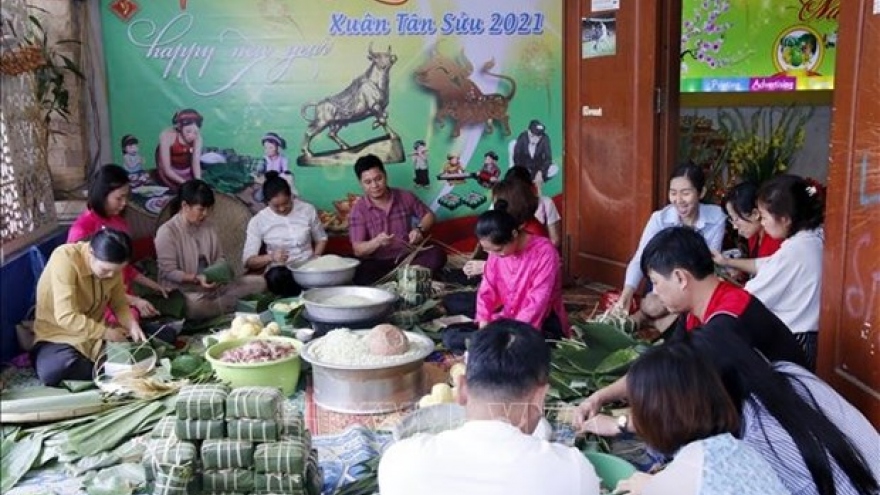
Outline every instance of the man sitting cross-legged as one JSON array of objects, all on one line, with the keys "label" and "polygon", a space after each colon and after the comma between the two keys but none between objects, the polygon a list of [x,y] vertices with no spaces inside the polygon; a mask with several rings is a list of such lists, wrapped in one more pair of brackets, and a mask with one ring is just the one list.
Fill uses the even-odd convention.
[{"label": "man sitting cross-legged", "polygon": [[378,472],[380,492],[384,495],[478,494],[483,495],[532,495],[542,493],[558,495],[592,495],[600,493],[599,480],[592,466],[577,449],[546,441],[531,434],[542,417],[550,367],[550,349],[539,332],[527,324],[508,319],[491,322],[471,337],[467,354],[467,370],[460,386],[459,402],[465,406],[467,421],[462,427],[437,434],[420,434],[397,443],[388,448],[381,459]]}]

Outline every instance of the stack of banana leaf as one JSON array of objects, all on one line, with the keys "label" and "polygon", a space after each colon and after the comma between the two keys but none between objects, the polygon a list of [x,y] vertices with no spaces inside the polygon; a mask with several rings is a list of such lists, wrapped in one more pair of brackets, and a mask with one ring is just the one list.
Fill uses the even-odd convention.
[{"label": "stack of banana leaf", "polygon": [[576,335],[572,338],[558,341],[551,357],[550,388],[547,400],[573,402],[580,400],[624,375],[632,362],[649,347],[650,343],[637,340],[614,324],[608,322],[589,321],[573,325]]},{"label": "stack of banana leaf", "polygon": [[250,175],[247,169],[238,163],[224,163],[222,164],[214,164],[204,168],[203,180],[215,189],[228,194],[236,194],[254,181]]}]

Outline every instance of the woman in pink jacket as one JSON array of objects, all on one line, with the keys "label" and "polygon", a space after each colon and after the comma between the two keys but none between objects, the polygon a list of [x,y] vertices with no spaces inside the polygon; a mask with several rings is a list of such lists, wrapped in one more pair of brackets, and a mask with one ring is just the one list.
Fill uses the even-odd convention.
[{"label": "woman in pink jacket", "polygon": [[[125,169],[115,164],[109,164],[101,167],[90,182],[87,201],[87,208],[73,223],[68,232],[67,243],[74,243],[89,239],[96,233],[107,228],[129,233],[129,227],[123,215],[125,210],[130,192],[129,176]],[[131,293],[131,284],[135,283],[166,296],[166,290],[159,284],[141,273],[129,263],[123,270],[123,278],[127,292],[129,304],[133,310],[133,315],[136,319],[141,316],[146,317],[157,316],[158,312],[149,301]],[[112,316],[108,310],[107,318]]]},{"label": "woman in pink jacket", "polygon": [[570,328],[562,297],[562,281],[558,251],[547,238],[531,235],[521,230],[517,222],[507,211],[507,201],[497,200],[493,209],[478,216],[476,234],[483,249],[489,254],[477,296],[476,320],[480,327],[501,318],[511,318],[531,325],[544,333],[545,338],[554,339],[570,335]]}]

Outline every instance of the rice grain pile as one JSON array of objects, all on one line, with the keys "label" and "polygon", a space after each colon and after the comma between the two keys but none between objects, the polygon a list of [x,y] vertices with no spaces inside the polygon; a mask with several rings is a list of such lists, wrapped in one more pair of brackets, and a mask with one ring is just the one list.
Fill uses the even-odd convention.
[{"label": "rice grain pile", "polygon": [[362,296],[342,294],[334,294],[320,301],[320,304],[329,306],[342,307],[354,307],[371,305],[378,301]]},{"label": "rice grain pile", "polygon": [[330,254],[315,258],[297,267],[296,270],[307,272],[320,272],[341,270],[350,268],[357,264],[357,260],[336,255]]},{"label": "rice grain pile", "polygon": [[420,341],[409,340],[409,348],[405,353],[388,356],[372,354],[365,332],[353,332],[347,328],[339,328],[329,332],[312,346],[311,353],[323,363],[350,366],[363,366],[390,365],[411,360],[415,356],[427,350],[424,343]]}]

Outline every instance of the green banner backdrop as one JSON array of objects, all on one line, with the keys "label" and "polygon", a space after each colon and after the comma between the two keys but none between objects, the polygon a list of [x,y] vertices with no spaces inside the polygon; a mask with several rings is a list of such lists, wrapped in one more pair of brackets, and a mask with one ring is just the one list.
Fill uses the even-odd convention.
[{"label": "green banner backdrop", "polygon": [[[146,210],[156,213],[171,195],[155,172],[161,133],[174,137],[173,116],[182,109],[194,109],[201,118],[202,176],[221,190],[235,194],[257,208],[261,175],[269,161],[264,159],[264,141],[286,143],[282,151],[301,197],[317,206],[330,230],[344,231],[349,204],[361,191],[351,166],[358,155],[374,153],[386,160],[391,185],[413,190],[444,219],[472,215],[485,208],[490,174],[480,175],[487,152],[496,152],[501,173],[511,164],[515,142],[535,119],[543,126],[552,151],[552,164],[542,170],[549,177],[542,192],[553,197],[562,191],[562,131],[562,0],[482,0],[477,2],[460,0],[103,0],[102,17],[112,134],[117,162],[144,169],[135,190]],[[426,146],[429,184],[414,185],[415,147],[420,139]],[[174,146],[193,147],[182,132],[169,153],[174,164]],[[128,145],[129,156],[123,156],[123,138]]]},{"label": "green banner backdrop", "polygon": [[833,89],[838,23],[839,0],[683,0],[681,52],[681,92],[753,92]]}]

